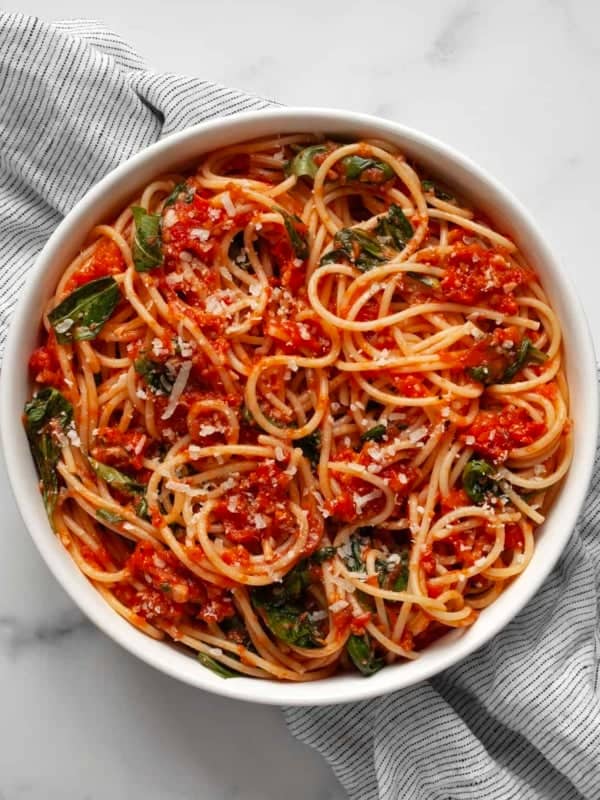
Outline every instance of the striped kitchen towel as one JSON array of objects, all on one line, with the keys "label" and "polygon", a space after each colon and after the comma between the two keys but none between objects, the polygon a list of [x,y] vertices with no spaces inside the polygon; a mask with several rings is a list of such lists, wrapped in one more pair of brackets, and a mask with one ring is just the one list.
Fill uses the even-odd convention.
[{"label": "striped kitchen towel", "polygon": [[198,122],[243,111],[267,108],[272,102],[196,78],[150,72],[132,48],[97,22],[77,20],[49,24],[30,16],[0,13],[0,354],[4,341],[10,315],[33,260],[65,213],[96,182],[124,160],[165,135]]},{"label": "striped kitchen towel", "polygon": [[[600,800],[600,736],[598,599],[600,588],[600,542],[595,533],[600,516],[600,473],[598,468],[584,514],[561,561],[537,596],[507,629],[466,661],[430,681],[391,696],[347,706],[283,710],[292,733],[324,754],[353,800]],[[62,217],[92,184],[129,156],[167,133],[206,119],[270,105],[268,101],[197,79],[150,72],[131,48],[97,23],[78,21],[51,24],[23,15],[0,14],[0,348],[12,309],[32,261]]]}]

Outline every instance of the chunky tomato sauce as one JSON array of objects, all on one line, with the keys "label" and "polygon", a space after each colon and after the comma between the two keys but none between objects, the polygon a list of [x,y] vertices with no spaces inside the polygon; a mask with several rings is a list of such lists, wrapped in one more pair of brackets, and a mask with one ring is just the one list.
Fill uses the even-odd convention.
[{"label": "chunky tomato sauce", "polygon": [[138,589],[132,588],[130,596],[123,600],[131,609],[149,622],[178,622],[184,617],[201,619],[206,622],[219,622],[236,613],[230,596],[227,592],[213,584],[203,581],[188,570],[170,550],[156,547],[149,542],[140,541],[127,561],[126,566],[134,580],[144,584],[144,588]]},{"label": "chunky tomato sauce", "polygon": [[511,450],[528,446],[537,440],[545,433],[547,428],[545,423],[533,421],[524,408],[508,405],[499,410],[483,410],[478,413],[474,421],[465,431],[461,437],[463,441],[481,455],[488,458],[497,463],[505,461],[509,456]]},{"label": "chunky tomato sauce", "polygon": [[32,375],[33,379],[39,383],[59,388],[63,385],[63,374],[59,363],[56,340],[54,332],[50,332],[46,344],[35,349],[29,359],[29,369]]},{"label": "chunky tomato sauce", "polygon": [[71,291],[82,285],[105,276],[117,274],[124,271],[126,264],[120,249],[111,239],[101,238],[96,246],[90,261],[83,267],[74,273],[69,279],[65,287],[66,291]]},{"label": "chunky tomato sauce", "polygon": [[447,258],[447,270],[441,282],[441,289],[446,299],[453,302],[471,305],[484,305],[506,314],[515,314],[519,309],[513,293],[532,277],[530,273],[522,268],[513,266],[503,254],[494,249],[487,249],[478,244],[458,246]]}]

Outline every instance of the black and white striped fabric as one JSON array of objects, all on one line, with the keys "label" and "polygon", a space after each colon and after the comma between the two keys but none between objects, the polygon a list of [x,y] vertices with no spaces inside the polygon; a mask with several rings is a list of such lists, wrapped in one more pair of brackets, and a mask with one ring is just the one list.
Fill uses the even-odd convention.
[{"label": "black and white striped fabric", "polygon": [[288,726],[295,736],[316,748],[327,760],[353,800],[598,800],[600,796],[600,624],[600,455],[597,455],[593,481],[582,517],[558,566],[530,604],[502,633],[468,659],[426,683],[371,701],[333,707],[285,709]]},{"label": "black and white striped fabric", "polygon": [[[600,642],[598,621],[600,589],[600,468],[599,464],[584,514],[563,558],[535,599],[505,631],[474,656],[431,681],[382,699],[346,706],[283,710],[293,735],[319,750],[331,765],[353,800],[600,800],[600,697],[598,693]],[[152,73],[127,44],[95,22],[79,21],[48,25],[31,17],[4,14],[0,16],[0,346],[4,338],[10,314],[32,261],[61,218],[90,186],[120,162],[163,135],[204,119],[269,106],[270,102],[194,78]]]},{"label": "black and white striped fabric", "polygon": [[49,24],[32,17],[16,14],[0,14],[0,348],[3,344],[10,315],[32,261],[62,217],[91,186],[121,162],[163,136],[202,120],[268,107],[272,102],[196,78],[154,73],[146,68],[139,56],[117,36],[93,21],[72,21]]}]

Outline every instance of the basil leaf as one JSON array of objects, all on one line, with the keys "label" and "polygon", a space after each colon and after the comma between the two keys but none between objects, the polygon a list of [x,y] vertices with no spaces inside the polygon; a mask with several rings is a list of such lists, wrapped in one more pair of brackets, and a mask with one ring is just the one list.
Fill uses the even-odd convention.
[{"label": "basil leaf", "polygon": [[203,666],[212,671],[224,679],[240,677],[240,673],[235,672],[204,653],[198,651],[197,655],[197,659]]},{"label": "basil leaf", "polygon": [[312,433],[294,442],[296,446],[300,447],[304,455],[310,462],[314,468],[318,465],[320,458],[321,437],[320,432],[317,430]]},{"label": "basil leaf", "polygon": [[318,170],[318,166],[313,159],[318,154],[326,152],[327,148],[325,145],[314,145],[303,149],[290,161],[288,168],[287,173],[301,177],[305,176],[313,178]]},{"label": "basil leaf", "polygon": [[42,495],[48,516],[51,520],[58,496],[58,479],[56,468],[60,455],[61,449],[58,439],[60,430],[65,431],[72,421],[73,411],[71,403],[55,388],[48,387],[39,391],[24,407],[24,425],[30,448],[41,483]]},{"label": "basil leaf", "polygon": [[138,517],[145,520],[149,520],[150,519],[147,499],[145,495],[139,500],[136,506],[135,510]]},{"label": "basil leaf", "polygon": [[[375,237],[363,230],[354,228],[346,228],[337,232],[334,238],[335,242],[341,245],[341,249],[346,255],[352,264],[362,271],[366,271],[385,262],[385,255],[382,247]],[[321,264],[326,263],[327,255],[321,260]]]},{"label": "basil leaf", "polygon": [[310,557],[311,561],[316,564],[321,564],[331,559],[336,555],[337,551],[336,547],[330,546],[326,546],[314,552]]},{"label": "basil leaf", "polygon": [[281,582],[257,588],[252,591],[252,597],[254,604],[261,608],[274,607],[281,607],[289,603],[295,603],[301,599],[305,590],[311,582],[308,559],[302,559],[286,574]]},{"label": "basil leaf", "polygon": [[378,236],[382,239],[384,244],[399,251],[403,250],[408,242],[414,234],[414,230],[411,223],[405,215],[400,206],[392,204],[386,216],[380,218],[375,230]]},{"label": "basil leaf", "polygon": [[384,260],[384,253],[381,245],[376,238],[366,231],[358,228],[349,228],[340,230],[334,237],[339,242],[348,255],[352,257],[354,254],[355,247],[358,247],[363,251],[370,256],[382,261]]},{"label": "basil leaf", "polygon": [[420,273],[414,272],[407,272],[406,274],[411,278],[418,281],[432,290],[436,290],[440,288],[440,280],[436,277]]},{"label": "basil leaf", "polygon": [[184,181],[176,185],[172,191],[164,201],[164,208],[175,204],[179,199],[179,195],[184,194],[183,201],[188,204],[193,202],[194,190]]},{"label": "basil leaf", "polygon": [[[394,178],[395,174],[394,170],[385,162],[371,158],[367,158],[356,155],[349,155],[340,160],[340,164],[342,168],[342,173],[345,178],[350,181],[355,180],[377,184],[383,183]],[[375,173],[371,172],[365,177],[365,172],[373,170]]]},{"label": "basil leaf", "polygon": [[382,440],[385,436],[387,429],[384,424],[378,424],[372,428],[362,433],[360,436],[361,441],[365,442],[368,441],[374,441],[378,442]]},{"label": "basil leaf", "polygon": [[435,197],[441,200],[450,201],[454,199],[453,195],[441,188],[438,184],[431,180],[422,180],[422,188],[424,192],[429,193],[434,193]]},{"label": "basil leaf", "polygon": [[392,586],[392,590],[398,592],[406,590],[408,585],[409,571],[409,553],[405,549],[400,555],[401,558],[400,563],[400,570]]},{"label": "basil leaf", "polygon": [[114,513],[107,509],[103,508],[96,509],[96,517],[101,520],[109,523],[116,524],[124,521],[124,518],[119,515]]},{"label": "basil leaf", "polygon": [[384,586],[387,579],[388,574],[389,570],[389,566],[387,560],[379,558],[375,559],[375,571],[377,575],[378,580],[378,584],[381,588]]},{"label": "basil leaf", "polygon": [[57,341],[62,344],[74,341],[90,340],[95,338],[102,327],[112,314],[120,298],[120,293],[118,285],[112,277],[108,276],[87,283],[77,288],[49,313],[48,318],[56,334]]},{"label": "basil leaf", "polygon": [[537,363],[542,363],[546,361],[548,356],[533,345],[532,341],[528,337],[524,337],[521,342],[517,350],[516,359],[507,368],[499,381],[505,383],[510,381],[523,367],[532,362]]},{"label": "basil leaf", "polygon": [[346,644],[346,649],[350,658],[358,670],[365,676],[369,676],[380,670],[384,665],[383,659],[375,657],[370,638],[365,633],[363,636],[351,635]]},{"label": "basil leaf", "polygon": [[303,647],[314,647],[320,642],[320,637],[316,623],[311,621],[302,603],[305,592],[311,581],[308,559],[303,559],[286,575],[281,583],[255,588],[250,592],[253,606],[261,611],[265,624],[276,637],[287,643]]},{"label": "basil leaf", "polygon": [[151,214],[141,207],[133,205],[132,210],[135,226],[135,234],[133,246],[133,259],[136,271],[141,272],[149,271],[163,263],[161,235],[161,216],[157,214]]},{"label": "basil leaf", "polygon": [[320,262],[320,266],[330,263],[340,263],[344,264],[349,261],[348,256],[345,250],[338,248],[330,251],[321,257]]},{"label": "basil leaf", "polygon": [[350,543],[350,552],[345,554],[343,558],[347,568],[351,572],[363,572],[365,566],[362,557],[362,547],[360,539],[356,536],[352,536],[349,541]]},{"label": "basil leaf", "polygon": [[488,365],[479,365],[481,366],[467,368],[467,372],[472,379],[486,386],[494,383],[494,379],[491,373]]},{"label": "basil leaf", "polygon": [[500,491],[499,484],[491,476],[495,473],[495,469],[492,464],[483,459],[472,459],[465,465],[462,476],[463,488],[471,500],[478,505],[483,503],[488,493],[498,494]]},{"label": "basil leaf", "polygon": [[99,477],[118,490],[130,495],[141,494],[145,493],[146,487],[113,467],[102,463],[89,456],[89,463],[93,470]]},{"label": "basil leaf", "polygon": [[303,225],[301,219],[296,215],[291,215],[281,208],[274,209],[283,217],[285,228],[296,256],[304,261],[307,258],[309,253],[308,243],[304,234],[297,229],[297,224]]},{"label": "basil leaf", "polygon": [[269,629],[277,638],[286,643],[306,648],[311,648],[317,646],[319,641],[315,627],[308,617],[308,613],[299,607],[290,605],[267,607],[262,608],[265,623]]},{"label": "basil leaf", "polygon": [[134,365],[135,371],[143,377],[147,385],[157,394],[169,394],[172,390],[175,378],[169,369],[165,364],[151,360],[144,356],[135,360]]}]

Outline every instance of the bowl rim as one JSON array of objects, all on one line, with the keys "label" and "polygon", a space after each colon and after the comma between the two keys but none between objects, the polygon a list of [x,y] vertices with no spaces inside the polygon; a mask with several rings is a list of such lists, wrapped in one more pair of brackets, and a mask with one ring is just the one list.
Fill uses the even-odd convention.
[{"label": "bowl rim", "polygon": [[[396,122],[361,113],[327,108],[293,107],[244,112],[228,117],[206,121],[171,134],[149,146],[119,165],[87,191],[55,229],[34,262],[11,320],[0,377],[0,439],[6,460],[10,484],[24,523],[44,561],[75,604],[109,637],[146,663],[186,683],[226,697],[267,704],[320,705],[361,700],[395,691],[426,679],[459,662],[493,638],[527,604],[549,574],[570,537],[591,480],[598,426],[598,403],[594,346],[584,311],[567,274],[549,248],[532,217],[511,192],[485,170],[453,148],[431,136]],[[197,156],[206,151],[201,141],[221,131],[230,134],[240,131],[240,135],[228,137],[238,142],[275,132],[278,123],[290,130],[361,128],[378,136],[411,141],[415,148],[436,153],[444,164],[439,173],[443,174],[448,163],[488,190],[497,202],[509,209],[510,218],[531,238],[544,267],[543,280],[549,278],[560,294],[562,305],[569,310],[569,336],[578,343],[578,371],[595,389],[585,392],[583,420],[576,423],[588,432],[578,444],[577,457],[569,470],[577,475],[569,487],[568,506],[562,510],[563,526],[548,544],[545,562],[511,594],[512,602],[501,603],[488,626],[473,634],[476,625],[469,629],[469,635],[458,636],[440,648],[432,648],[416,662],[388,667],[367,680],[344,675],[313,682],[292,683],[244,678],[223,681],[188,657],[195,670],[185,669],[177,649],[151,639],[121,618],[101,597],[97,590],[83,577],[47,522],[40,524],[40,500],[36,482],[31,480],[31,457],[22,453],[24,436],[21,425],[15,424],[15,376],[24,368],[19,348],[22,332],[30,328],[34,307],[39,319],[39,283],[52,268],[53,260],[81,218],[90,214],[95,204],[144,166],[169,156],[173,164],[175,150],[198,140]],[[514,582],[489,608],[496,607],[518,582]],[[246,132],[250,126],[260,131],[253,135]],[[168,170],[156,168],[155,175]],[[102,602],[94,601],[90,591]],[[271,129],[262,134],[262,127]],[[423,667],[410,669],[415,664]]]}]

